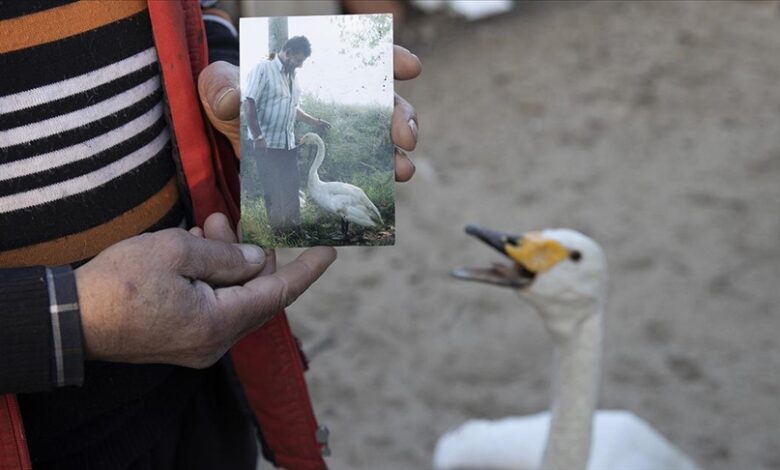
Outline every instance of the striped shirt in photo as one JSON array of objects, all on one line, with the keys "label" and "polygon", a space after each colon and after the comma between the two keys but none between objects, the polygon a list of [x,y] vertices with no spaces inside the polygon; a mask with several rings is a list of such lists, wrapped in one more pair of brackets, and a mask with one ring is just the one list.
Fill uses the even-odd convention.
[{"label": "striped shirt in photo", "polygon": [[248,88],[245,94],[245,98],[253,98],[256,104],[259,124],[268,148],[289,150],[295,148],[294,127],[296,116],[296,111],[300,103],[301,89],[294,73],[290,75],[283,72],[283,65],[277,54],[274,59],[263,61],[254,67],[247,78]]}]

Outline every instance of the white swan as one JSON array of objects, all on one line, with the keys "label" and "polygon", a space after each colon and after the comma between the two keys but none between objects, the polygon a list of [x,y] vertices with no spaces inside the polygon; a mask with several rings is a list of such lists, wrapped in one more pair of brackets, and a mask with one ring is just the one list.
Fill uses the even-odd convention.
[{"label": "white swan", "polygon": [[384,224],[379,211],[367,196],[361,188],[347,183],[339,182],[324,182],[319,179],[318,170],[324,159],[325,150],[324,141],[315,133],[307,133],[301,138],[300,145],[312,144],[317,146],[316,157],[310,168],[308,176],[308,189],[309,195],[314,202],[328,211],[340,216],[342,221],[341,227],[343,236],[347,239],[347,233],[350,222],[367,227],[375,227],[377,223]]},{"label": "white swan", "polygon": [[458,278],[485,282],[514,289],[538,311],[554,343],[556,354],[555,392],[552,411],[524,417],[511,417],[496,421],[470,421],[443,436],[437,444],[434,456],[434,469],[520,469],[575,470],[588,468],[594,470],[695,470],[697,465],[640,418],[627,411],[594,411],[596,407],[600,369],[603,309],[607,278],[605,257],[599,246],[591,239],[575,231],[564,229],[548,230],[513,236],[469,225],[465,231],[487,243],[514,261],[512,266],[495,265],[490,269],[460,268],[452,272]]}]

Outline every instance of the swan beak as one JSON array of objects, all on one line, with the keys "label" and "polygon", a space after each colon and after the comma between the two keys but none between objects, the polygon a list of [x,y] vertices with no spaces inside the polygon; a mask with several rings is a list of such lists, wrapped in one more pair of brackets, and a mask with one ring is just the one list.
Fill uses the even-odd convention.
[{"label": "swan beak", "polygon": [[541,232],[529,232],[523,235],[513,235],[495,231],[474,225],[467,225],[465,232],[479,239],[514,261],[514,266],[495,264],[490,268],[457,268],[452,273],[454,277],[460,279],[484,282],[502,286],[518,288],[530,285],[537,274],[548,270],[562,260],[569,257],[568,250],[556,241],[545,238]]},{"label": "swan beak", "polygon": [[[536,275],[516,262],[512,265],[505,265],[494,263],[492,267],[488,268],[460,267],[452,271],[452,275],[458,279],[482,282],[505,287],[520,288],[530,285]],[[508,256],[507,247],[521,243],[523,236],[510,235],[474,225],[467,225],[465,232],[477,238],[506,256]]]}]

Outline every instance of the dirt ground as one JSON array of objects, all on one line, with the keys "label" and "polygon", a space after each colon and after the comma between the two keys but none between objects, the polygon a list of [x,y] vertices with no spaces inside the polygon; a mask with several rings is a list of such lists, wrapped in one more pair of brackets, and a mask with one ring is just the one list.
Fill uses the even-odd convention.
[{"label": "dirt ground", "polygon": [[628,409],[645,419],[707,469],[780,469],[780,464],[780,194],[780,4],[768,2],[637,2],[631,3],[553,2],[521,5],[510,15],[472,24],[441,15],[410,19],[398,40],[422,57],[425,72],[416,82],[396,87],[420,112],[421,142],[414,156],[418,175],[397,189],[397,245],[392,248],[340,248],[337,264],[288,311],[312,361],[308,377],[318,417],[330,427],[333,469],[429,469],[434,443],[444,431],[470,418],[532,413],[548,407],[552,349],[537,315],[508,290],[452,280],[447,273],[455,266],[484,264],[501,257],[463,233],[464,224],[476,223],[506,231],[562,226],[582,230],[603,244],[610,263],[610,298],[607,312],[601,407]]}]

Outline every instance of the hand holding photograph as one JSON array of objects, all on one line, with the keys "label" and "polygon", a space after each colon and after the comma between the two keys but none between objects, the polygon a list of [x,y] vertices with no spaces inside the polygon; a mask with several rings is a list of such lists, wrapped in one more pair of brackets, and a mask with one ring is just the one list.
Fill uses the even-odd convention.
[{"label": "hand holding photograph", "polygon": [[393,104],[392,16],[387,14],[253,18],[242,18],[240,23],[241,103],[241,220],[243,240],[265,247],[299,247],[323,245],[393,245],[395,238],[394,148],[390,132]]}]

